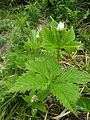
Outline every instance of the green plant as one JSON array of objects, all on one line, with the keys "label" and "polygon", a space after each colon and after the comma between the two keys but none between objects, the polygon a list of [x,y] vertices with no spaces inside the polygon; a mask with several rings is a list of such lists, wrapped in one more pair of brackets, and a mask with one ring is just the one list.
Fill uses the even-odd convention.
[{"label": "green plant", "polygon": [[42,14],[41,13],[40,9],[35,6],[37,5],[33,4],[29,3],[29,4],[25,6],[25,10],[26,10],[28,15],[28,19],[26,19],[32,23],[30,24],[32,27],[37,25],[38,22],[39,24],[39,19],[40,19]]},{"label": "green plant", "polygon": [[34,30],[33,30],[29,33],[31,33],[30,35],[32,36],[28,37],[28,41],[26,42],[24,46],[26,50],[31,51],[35,52],[33,53],[37,52],[37,54],[38,54],[43,51],[44,51],[44,53],[48,55],[49,54],[56,57],[58,56],[58,58],[63,55],[62,54],[63,49],[66,51],[64,52],[68,54],[72,54],[72,52],[74,52],[79,49],[80,49],[80,46],[82,46],[76,39],[75,41],[75,36],[74,31],[72,26],[68,31],[65,27],[63,30],[57,30],[58,23],[51,18],[52,20],[52,22],[50,24],[50,28],[49,28],[45,26],[41,27],[40,30],[41,28],[40,33],[38,30],[37,32]]},{"label": "green plant", "polygon": [[[73,27],[67,30],[68,29],[62,28],[62,29],[58,27],[57,28],[58,24],[53,18],[52,21],[50,25],[50,28],[45,27],[45,26],[41,28],[41,30],[37,32],[33,30],[30,31],[30,36],[28,36],[28,41],[24,43],[26,44],[24,46],[27,51],[28,56],[27,58],[21,61],[20,58],[24,57],[25,58],[25,56],[20,57],[20,54],[19,56],[15,55],[15,62],[17,66],[20,65],[20,66],[24,64],[26,67],[24,66],[25,71],[21,74],[17,74],[19,75],[18,79],[16,79],[14,83],[12,81],[12,87],[8,86],[8,84],[6,84],[6,81],[2,82],[4,86],[7,86],[7,94],[14,93],[23,93],[22,97],[24,101],[28,103],[28,106],[32,108],[32,115],[33,117],[36,113],[38,109],[39,110],[46,113],[46,109],[44,103],[47,97],[51,95],[56,96],[56,97],[64,107],[72,112],[76,115],[77,115],[77,110],[81,105],[82,104],[78,105],[78,101],[81,97],[81,95],[82,87],[87,84],[86,83],[90,81],[90,76],[87,72],[81,71],[74,67],[71,67],[63,68],[61,64],[59,64],[62,55],[62,49],[66,49],[66,53],[71,54],[77,50],[80,45],[80,42],[76,41],[74,32]],[[44,50],[44,52],[43,53],[40,51]],[[56,52],[56,57],[55,55]]]},{"label": "green plant", "polygon": [[[59,116],[61,117],[72,112],[77,116],[77,110],[88,112],[90,111],[89,104],[89,98],[86,98],[85,94],[90,93],[90,88],[89,90],[90,84],[86,82],[88,82],[90,78],[89,74],[83,70],[80,70],[73,66],[77,65],[72,62],[72,59],[76,55],[78,58],[77,51],[81,49],[82,45],[75,37],[75,31],[78,26],[80,31],[79,25],[83,24],[84,20],[88,20],[89,10],[82,12],[81,7],[77,7],[79,3],[77,0],[64,1],[54,0],[38,0],[34,2],[30,1],[28,5],[22,6],[18,6],[14,8],[10,8],[10,12],[6,11],[0,10],[1,15],[1,19],[2,25],[0,25],[0,29],[1,35],[0,34],[1,42],[3,41],[8,42],[8,46],[11,46],[10,52],[8,52],[5,56],[1,54],[1,59],[2,57],[4,62],[0,62],[0,115],[1,113],[0,119],[4,119],[8,120],[13,119],[20,119],[24,120],[33,119],[41,119],[41,116],[43,116],[49,112],[49,108],[48,102],[53,97],[56,101],[56,97],[60,104],[60,109],[62,106],[62,110],[58,112],[60,113],[64,108],[71,111],[66,112],[64,109],[63,115]],[[42,26],[39,30],[31,30],[31,28],[35,29],[41,18],[43,12],[43,16],[53,16],[52,21],[49,26]],[[68,27],[58,29],[58,24],[53,18],[57,19],[58,22],[60,20],[65,21],[64,25],[66,26],[66,23],[69,23],[70,27]],[[90,37],[84,34],[83,38],[86,40]],[[67,63],[67,59],[68,57],[71,61],[70,63]],[[17,1],[13,0],[11,4],[17,3]],[[62,61],[65,57],[66,61]],[[11,44],[10,43],[6,40],[10,40]],[[72,23],[74,27],[71,27]],[[64,66],[63,62],[66,64]]]},{"label": "green plant", "polygon": [[36,90],[41,91],[49,89],[50,94],[51,93],[59,99],[64,106],[72,112],[76,114],[77,104],[76,104],[78,100],[80,97],[80,89],[78,85],[80,84],[84,84],[89,81],[90,76],[86,73],[80,71],[75,68],[69,68],[65,70],[60,69],[59,63],[52,59],[39,58],[32,61],[28,61],[27,65],[26,65],[29,70],[28,72],[19,77],[19,78],[15,84],[11,89],[9,92],[23,92],[31,90]]}]

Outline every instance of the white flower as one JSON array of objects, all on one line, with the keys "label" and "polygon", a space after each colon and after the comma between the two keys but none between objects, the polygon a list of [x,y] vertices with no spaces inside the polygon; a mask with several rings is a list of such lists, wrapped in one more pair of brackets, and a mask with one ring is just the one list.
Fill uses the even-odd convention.
[{"label": "white flower", "polygon": [[31,102],[35,102],[37,100],[37,96],[35,95],[33,95],[31,99]]},{"label": "white flower", "polygon": [[36,38],[39,38],[39,34],[38,35],[37,33]]},{"label": "white flower", "polygon": [[59,22],[58,27],[57,25],[57,30],[63,30],[64,28],[64,23],[63,22]]},{"label": "white flower", "polygon": [[36,38],[39,38],[39,31],[37,31]]}]

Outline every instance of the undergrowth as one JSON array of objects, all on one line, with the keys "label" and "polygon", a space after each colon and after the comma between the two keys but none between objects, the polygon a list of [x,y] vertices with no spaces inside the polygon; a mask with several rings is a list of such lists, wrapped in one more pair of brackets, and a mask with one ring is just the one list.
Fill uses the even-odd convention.
[{"label": "undergrowth", "polygon": [[[88,115],[90,111],[90,100],[89,96],[90,90],[90,81],[89,44],[89,23],[87,23],[87,26],[84,32],[83,31],[85,25],[84,21],[88,21],[89,14],[89,8],[82,13],[81,6],[76,7],[79,3],[76,1],[65,2],[67,1],[62,2],[57,0],[47,1],[41,0],[39,3],[39,1],[28,3],[28,4],[11,8],[10,7],[9,11],[1,8],[0,13],[1,22],[0,27],[0,120],[14,120],[12,119],[20,120],[40,120],[45,119],[43,120],[50,119],[60,119],[65,120],[66,115],[68,116],[72,113],[75,117],[76,120],[80,111],[82,113],[84,112]],[[55,109],[53,113],[59,112],[56,114],[51,114],[51,109]],[[58,110],[55,111],[56,107],[53,108],[53,106],[58,106]],[[15,1],[12,1],[10,5],[11,7]],[[66,21],[64,22],[57,22],[55,21]],[[47,7],[51,4],[51,8]],[[47,17],[47,21],[45,21],[45,17]],[[63,12],[67,13],[64,16]],[[82,15],[84,17],[81,19]],[[56,20],[52,19],[55,18]]]}]

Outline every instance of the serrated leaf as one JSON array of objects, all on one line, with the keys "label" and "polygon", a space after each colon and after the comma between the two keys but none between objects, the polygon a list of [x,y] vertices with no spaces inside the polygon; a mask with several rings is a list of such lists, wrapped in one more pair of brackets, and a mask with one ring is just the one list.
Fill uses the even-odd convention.
[{"label": "serrated leaf", "polygon": [[47,58],[46,60],[47,68],[50,76],[51,73],[52,77],[53,78],[55,77],[53,76],[59,75],[61,70],[60,69],[60,65],[57,61],[52,58]]},{"label": "serrated leaf", "polygon": [[80,49],[82,46],[82,44],[81,43],[77,41],[74,41],[68,44],[69,45],[64,45],[63,48],[64,48],[69,51],[67,52],[70,53],[75,52],[75,51]]},{"label": "serrated leaf", "polygon": [[62,71],[62,75],[60,76],[60,80],[63,82],[64,81],[68,82],[73,83],[83,84],[90,81],[90,75],[86,72],[81,71],[76,68],[73,67],[71,68],[66,69],[63,73]]},{"label": "serrated leaf", "polygon": [[65,107],[75,114],[76,114],[76,107],[77,107],[76,103],[80,95],[79,92],[79,87],[74,84],[66,82],[66,83],[61,82],[57,84],[53,84],[51,87],[51,90],[54,96],[56,96],[57,99],[60,100],[60,101],[63,105]]},{"label": "serrated leaf", "polygon": [[[31,61],[31,60],[27,62],[26,66],[28,70],[34,71],[32,72],[41,73],[44,74],[45,73],[47,74],[47,67],[46,64],[44,64],[45,60],[41,58],[40,60],[39,58],[36,58],[36,59]],[[42,59],[42,60],[41,59]]]},{"label": "serrated leaf", "polygon": [[28,91],[32,89],[35,90],[42,89],[46,89],[48,84],[47,78],[46,80],[43,76],[43,79],[39,74],[33,75],[30,74],[30,72],[28,72],[26,73],[19,77],[19,78],[15,84],[9,91],[9,92],[13,92],[11,93],[16,92],[23,92]]},{"label": "serrated leaf", "polygon": [[44,58],[39,58],[34,60],[36,61],[32,60],[34,61],[28,61],[27,65],[26,63],[27,69],[29,69],[31,71],[38,73],[48,78],[49,80],[51,78],[52,79],[57,75],[60,73],[60,67],[59,63],[52,58],[48,58],[50,57],[46,58],[48,57]]},{"label": "serrated leaf", "polygon": [[60,46],[61,44],[61,48],[64,48],[64,46],[67,46],[73,42],[75,38],[75,34],[73,28],[74,27],[70,27],[72,28],[67,31],[66,32],[62,37],[61,42]]},{"label": "serrated leaf", "polygon": [[11,89],[9,92],[24,92],[28,90],[35,89],[33,90],[43,89],[47,89],[47,87],[50,83],[50,81],[51,81],[58,75],[60,71],[58,62],[57,62],[54,60],[50,58],[51,59],[45,58],[38,58],[38,59],[31,61],[28,62],[27,65],[28,70],[30,70],[30,72],[25,73],[21,76],[19,78],[15,84]]},{"label": "serrated leaf", "polygon": [[52,29],[52,30],[46,27],[42,27],[42,29],[40,33],[41,39],[42,39],[44,43],[44,47],[47,48],[51,47],[56,48],[57,48],[58,44],[57,39],[57,31],[54,29]]},{"label": "serrated leaf", "polygon": [[44,42],[45,41],[52,40],[52,35],[50,30],[48,29],[50,28],[48,28],[44,26],[43,26],[41,30],[40,35]]}]

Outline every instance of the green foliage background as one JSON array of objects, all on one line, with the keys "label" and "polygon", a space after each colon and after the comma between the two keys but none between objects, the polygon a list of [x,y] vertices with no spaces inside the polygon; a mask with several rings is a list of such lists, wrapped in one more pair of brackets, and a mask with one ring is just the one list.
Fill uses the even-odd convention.
[{"label": "green foliage background", "polygon": [[[52,107],[52,104],[59,104],[60,109],[58,112],[59,115],[64,109],[64,107],[71,112],[74,113],[73,117],[74,119],[74,115],[78,116],[79,111],[89,112],[90,112],[90,98],[86,95],[90,93],[90,57],[89,59],[90,51],[90,25],[89,21],[90,17],[90,12],[89,7],[90,3],[88,1],[80,0],[29,0],[31,1],[24,0],[20,1],[14,0],[0,1],[0,119],[10,120],[14,119],[21,120],[30,120],[39,119],[41,120],[45,118],[45,114],[50,114],[47,116],[49,120],[54,117],[50,113],[50,107]],[[65,26],[65,29],[61,31],[57,31],[57,26],[60,21],[64,22]],[[50,103],[51,106],[48,105],[51,99],[54,101]],[[39,37],[36,36],[39,35]]]}]

